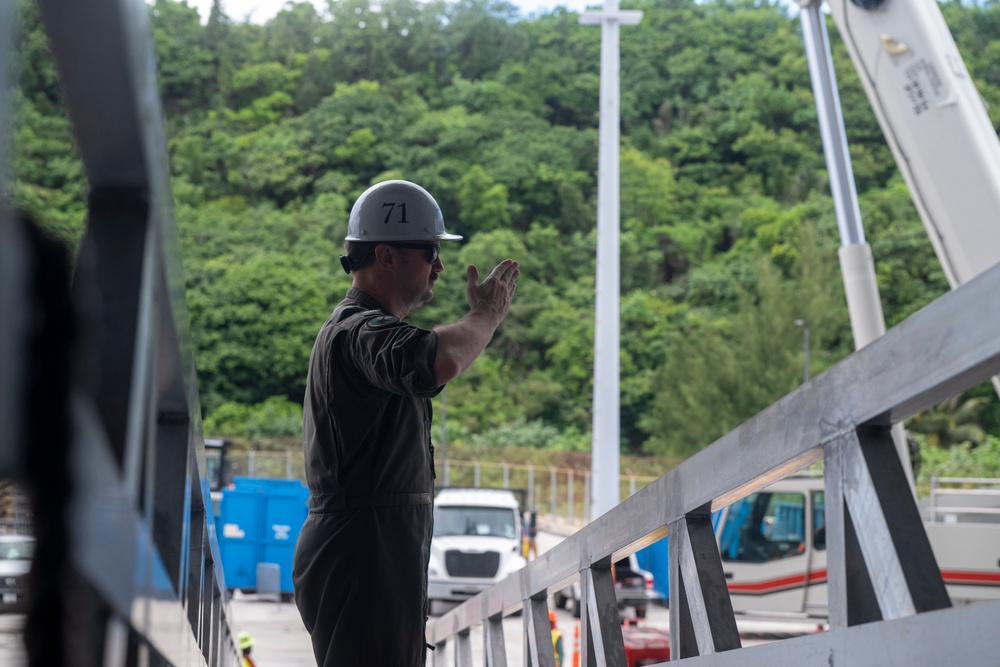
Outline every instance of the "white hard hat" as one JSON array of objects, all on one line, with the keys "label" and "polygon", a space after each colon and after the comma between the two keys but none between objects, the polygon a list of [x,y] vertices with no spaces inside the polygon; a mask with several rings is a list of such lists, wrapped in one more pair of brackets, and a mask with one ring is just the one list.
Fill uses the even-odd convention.
[{"label": "white hard hat", "polygon": [[423,241],[461,240],[463,236],[450,234],[445,231],[442,213],[436,201],[425,189],[411,182],[400,180],[391,180],[376,184],[365,191],[354,204],[349,217],[347,241],[368,242]]}]

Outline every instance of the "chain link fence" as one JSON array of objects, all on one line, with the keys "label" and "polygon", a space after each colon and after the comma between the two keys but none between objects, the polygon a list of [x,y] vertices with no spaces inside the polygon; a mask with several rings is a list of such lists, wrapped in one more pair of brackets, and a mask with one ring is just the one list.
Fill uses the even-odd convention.
[{"label": "chain link fence", "polygon": [[[524,491],[526,508],[573,527],[578,527],[590,521],[588,500],[590,496],[591,474],[589,469],[496,461],[448,459],[446,471],[441,461],[436,462],[436,481],[439,486],[518,489]],[[277,479],[298,479],[305,482],[304,460],[301,451],[258,451],[250,450],[229,453],[227,481],[239,476]],[[656,479],[652,476],[622,475],[620,479],[620,496],[623,500]]]}]

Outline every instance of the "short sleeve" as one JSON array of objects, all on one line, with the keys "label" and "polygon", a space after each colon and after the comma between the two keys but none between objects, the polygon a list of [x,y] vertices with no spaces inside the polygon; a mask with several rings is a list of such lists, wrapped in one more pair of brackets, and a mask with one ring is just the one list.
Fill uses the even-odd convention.
[{"label": "short sleeve", "polygon": [[393,317],[381,314],[358,318],[350,329],[349,343],[344,347],[345,362],[351,366],[373,386],[392,393],[427,398],[437,395],[443,387],[437,384],[434,369],[438,340],[437,335],[432,331],[410,325]]}]

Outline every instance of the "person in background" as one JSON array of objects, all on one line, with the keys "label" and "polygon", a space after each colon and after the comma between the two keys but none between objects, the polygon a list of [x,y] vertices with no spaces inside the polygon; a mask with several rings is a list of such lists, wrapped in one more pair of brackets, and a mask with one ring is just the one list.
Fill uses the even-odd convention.
[{"label": "person in background", "polygon": [[522,513],[522,531],[521,550],[521,554],[526,560],[528,557],[530,541],[529,540],[529,533],[530,515],[527,510]]},{"label": "person in background", "polygon": [[527,537],[527,547],[525,551],[525,557],[528,558],[530,553],[530,559],[537,558],[538,554],[537,544],[536,540],[537,536],[537,511],[532,510],[528,515],[526,535]]},{"label": "person in background", "polygon": [[562,635],[557,626],[557,620],[554,610],[549,610],[549,618],[551,626],[551,635],[553,644],[555,659],[555,667],[562,667],[564,657],[564,653]]},{"label": "person in background", "polygon": [[311,355],[304,404],[304,449],[307,484],[310,490],[309,513],[298,538],[293,563],[294,597],[320,667],[375,665],[382,667],[423,667],[426,655],[427,575],[433,520],[434,461],[431,439],[431,399],[476,360],[508,314],[519,274],[517,261],[504,259],[481,284],[476,266],[466,267],[468,312],[460,320],[428,330],[408,324],[403,319],[430,299],[444,266],[439,254],[441,242],[462,239],[446,232],[440,207],[426,189],[406,181],[384,181],[364,191],[351,210],[342,265],[353,277],[353,286],[320,330]]},{"label": "person in background", "polygon": [[252,649],[254,645],[254,640],[250,633],[245,631],[238,632],[238,640],[242,655],[242,667],[256,667],[255,663],[251,656]]}]

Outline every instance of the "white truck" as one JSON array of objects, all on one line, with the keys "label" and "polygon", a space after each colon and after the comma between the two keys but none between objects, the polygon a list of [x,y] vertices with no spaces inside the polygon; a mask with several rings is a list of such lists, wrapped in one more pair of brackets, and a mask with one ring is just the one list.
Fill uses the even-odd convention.
[{"label": "white truck", "polygon": [[522,525],[518,499],[510,489],[444,488],[438,492],[434,502],[434,528],[428,572],[428,598],[432,607],[435,601],[461,602],[490,587],[526,565],[526,559],[521,555]]}]

